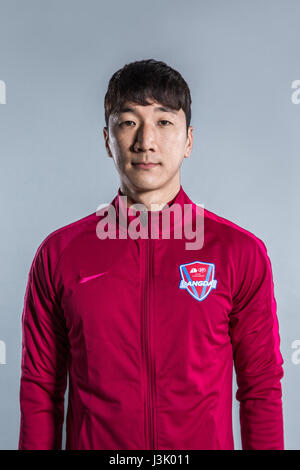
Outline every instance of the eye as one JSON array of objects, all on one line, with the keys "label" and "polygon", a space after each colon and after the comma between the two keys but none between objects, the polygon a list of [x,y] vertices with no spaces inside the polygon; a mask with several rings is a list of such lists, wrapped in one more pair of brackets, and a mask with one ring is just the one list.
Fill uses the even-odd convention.
[{"label": "eye", "polygon": [[[127,121],[122,122],[121,125],[129,123],[134,123],[134,121],[127,120]],[[126,127],[130,127],[132,126],[126,125]]]},{"label": "eye", "polygon": [[[167,123],[172,124],[170,121],[164,120],[159,121],[162,123]],[[164,127],[166,127],[165,125]]]}]

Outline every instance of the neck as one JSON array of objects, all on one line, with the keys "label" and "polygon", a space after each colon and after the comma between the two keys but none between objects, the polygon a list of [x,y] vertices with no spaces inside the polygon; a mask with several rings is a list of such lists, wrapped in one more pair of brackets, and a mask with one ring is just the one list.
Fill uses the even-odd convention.
[{"label": "neck", "polygon": [[163,209],[168,202],[175,198],[178,193],[181,185],[180,180],[175,184],[174,184],[169,187],[164,187],[152,190],[140,191],[131,188],[122,182],[120,184],[120,188],[122,195],[127,196],[127,206],[128,208],[132,205],[137,203],[142,204],[146,207],[148,211],[151,211],[151,204],[155,205],[152,209],[155,211],[159,211]]}]

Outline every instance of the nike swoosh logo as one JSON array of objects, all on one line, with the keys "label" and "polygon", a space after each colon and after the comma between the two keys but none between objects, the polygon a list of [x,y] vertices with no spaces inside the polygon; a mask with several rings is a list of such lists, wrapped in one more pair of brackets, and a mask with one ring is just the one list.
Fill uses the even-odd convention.
[{"label": "nike swoosh logo", "polygon": [[79,283],[83,283],[95,278],[99,277],[105,274],[107,272],[104,272],[90,276],[80,277]]}]

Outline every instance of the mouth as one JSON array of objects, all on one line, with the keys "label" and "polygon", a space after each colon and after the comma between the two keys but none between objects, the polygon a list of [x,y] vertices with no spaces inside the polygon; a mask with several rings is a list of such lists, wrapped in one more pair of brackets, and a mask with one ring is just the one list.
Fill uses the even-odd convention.
[{"label": "mouth", "polygon": [[159,163],[155,163],[149,162],[151,163],[146,163],[140,162],[142,163],[133,163],[131,164],[137,168],[142,169],[150,169],[160,165]]}]

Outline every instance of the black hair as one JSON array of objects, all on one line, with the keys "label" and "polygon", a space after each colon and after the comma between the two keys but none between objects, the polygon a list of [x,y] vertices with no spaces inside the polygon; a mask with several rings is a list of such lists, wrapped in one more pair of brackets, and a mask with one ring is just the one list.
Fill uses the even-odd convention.
[{"label": "black hair", "polygon": [[191,118],[191,97],[189,87],[179,72],[175,70],[162,61],[157,61],[153,59],[147,59],[126,64],[120,69],[114,73],[110,79],[104,101],[106,126],[108,127],[109,115],[118,112],[126,101],[134,102],[140,105],[149,105],[147,98],[151,98],[156,101],[177,111],[182,108],[186,117],[186,129],[188,134]]}]

